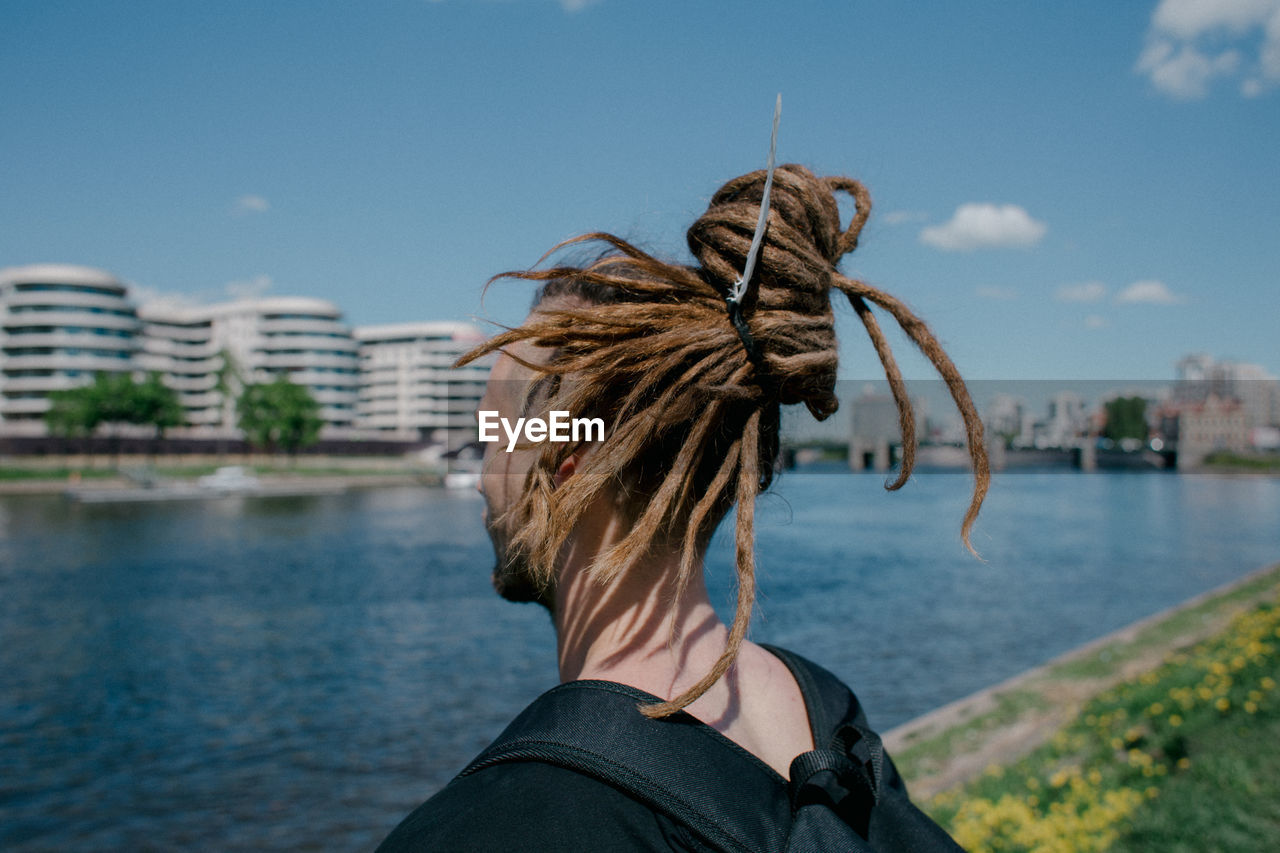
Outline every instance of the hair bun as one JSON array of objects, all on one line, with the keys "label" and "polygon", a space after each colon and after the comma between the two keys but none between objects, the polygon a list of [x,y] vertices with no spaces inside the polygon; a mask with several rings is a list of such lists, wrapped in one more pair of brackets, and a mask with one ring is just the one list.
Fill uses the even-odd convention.
[{"label": "hair bun", "polygon": [[[824,419],[838,408],[834,390],[837,360],[833,315],[829,296],[837,260],[847,251],[832,184],[799,165],[786,163],[775,170],[767,226],[756,269],[743,300],[743,310],[750,335],[758,344],[763,362],[761,379],[768,379],[777,389],[778,402],[785,404],[805,403],[816,418]],[[688,243],[710,285],[726,295],[743,270],[758,218],[767,173],[761,170],[730,180],[715,193],[707,211],[688,229]]]}]

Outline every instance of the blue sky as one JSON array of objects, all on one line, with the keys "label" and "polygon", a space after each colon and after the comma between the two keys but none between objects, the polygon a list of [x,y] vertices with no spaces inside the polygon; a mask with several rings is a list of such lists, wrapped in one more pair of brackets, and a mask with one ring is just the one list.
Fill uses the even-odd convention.
[{"label": "blue sky", "polygon": [[[529,303],[526,284],[497,285],[480,306],[480,287],[494,273],[530,266],[553,243],[588,230],[609,230],[682,260],[684,232],[721,182],[764,164],[774,93],[784,94],[778,158],[862,179],[876,204],[860,248],[842,268],[900,296],[929,321],[968,377],[1163,379],[1181,354],[1198,350],[1280,371],[1280,0],[1171,0],[1143,2],[708,3],[623,0],[402,0],[398,2],[0,2],[0,265],[66,261],[105,268],[147,292],[211,301],[236,293],[302,294],[333,300],[355,324],[472,317],[517,323]],[[842,377],[874,377],[874,357],[849,309],[841,310]],[[899,342],[908,376],[930,374]]]}]

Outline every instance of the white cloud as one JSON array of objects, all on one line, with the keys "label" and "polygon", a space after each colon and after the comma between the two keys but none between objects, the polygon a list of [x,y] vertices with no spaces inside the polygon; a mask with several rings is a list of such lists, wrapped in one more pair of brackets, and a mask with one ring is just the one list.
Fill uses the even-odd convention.
[{"label": "white cloud", "polygon": [[1244,74],[1239,89],[1245,97],[1256,97],[1280,82],[1280,0],[1162,0],[1153,13],[1144,48],[1135,66],[1135,71],[1147,75],[1158,90],[1175,98],[1196,99],[1205,97],[1214,78]]},{"label": "white cloud", "polygon": [[1031,217],[1023,207],[1011,204],[999,205],[988,203],[967,203],[959,206],[951,218],[944,224],[926,227],[920,233],[919,238],[921,242],[946,251],[966,251],[983,248],[1028,247],[1038,243],[1047,231],[1047,226]]},{"label": "white cloud", "polygon": [[1192,39],[1216,29],[1222,29],[1237,35],[1242,34],[1262,22],[1266,21],[1278,6],[1274,0],[1162,0],[1152,15],[1152,26],[1159,30],[1184,39]]},{"label": "white cloud", "polygon": [[1168,305],[1183,302],[1184,298],[1173,293],[1163,282],[1156,280],[1141,280],[1131,284],[1117,294],[1116,301],[1120,303],[1143,304],[1157,304]]},{"label": "white cloud", "polygon": [[881,221],[889,225],[894,226],[917,222],[921,222],[927,219],[927,214],[921,212],[901,210],[895,210],[887,213],[880,217]]},{"label": "white cloud", "polygon": [[235,202],[235,210],[239,213],[259,213],[268,211],[271,205],[267,199],[259,195],[248,194],[238,197]]},{"label": "white cloud", "polygon": [[1092,314],[1084,317],[1084,324],[1086,328],[1091,330],[1103,328],[1107,325],[1107,321],[1105,317],[1096,314]]},{"label": "white cloud", "polygon": [[1055,297],[1056,301],[1088,303],[1100,301],[1106,295],[1106,286],[1100,282],[1092,281],[1077,284],[1065,285],[1057,290]]},{"label": "white cloud", "polygon": [[269,275],[260,274],[248,279],[231,281],[226,284],[224,289],[228,297],[235,300],[256,298],[262,296],[271,288],[273,281]]},{"label": "white cloud", "polygon": [[978,297],[995,301],[1011,301],[1018,299],[1018,292],[1016,288],[1009,287],[991,286],[978,286],[975,291]]}]

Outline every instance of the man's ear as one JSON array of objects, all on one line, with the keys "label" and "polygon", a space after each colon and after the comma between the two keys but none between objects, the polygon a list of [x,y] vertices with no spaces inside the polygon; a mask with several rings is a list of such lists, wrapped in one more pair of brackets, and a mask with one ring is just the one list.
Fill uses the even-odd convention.
[{"label": "man's ear", "polygon": [[577,467],[581,463],[584,452],[580,450],[573,453],[560,463],[553,477],[553,484],[555,488],[558,488],[572,476],[576,473]]}]

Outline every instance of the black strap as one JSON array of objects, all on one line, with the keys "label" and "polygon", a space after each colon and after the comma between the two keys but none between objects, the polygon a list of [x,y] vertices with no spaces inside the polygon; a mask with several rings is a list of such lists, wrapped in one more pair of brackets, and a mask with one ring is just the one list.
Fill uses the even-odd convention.
[{"label": "black strap", "polygon": [[797,656],[770,648],[791,669],[801,687],[819,748],[794,759],[790,785],[761,760],[683,711],[659,721],[642,716],[636,706],[659,701],[657,697],[625,685],[601,681],[576,681],[553,688],[528,707],[461,775],[470,775],[504,762],[539,761],[570,769],[611,784],[647,806],[680,822],[718,849],[755,853],[864,850],[870,812],[877,801],[883,773],[883,752],[850,691],[831,674]]}]

